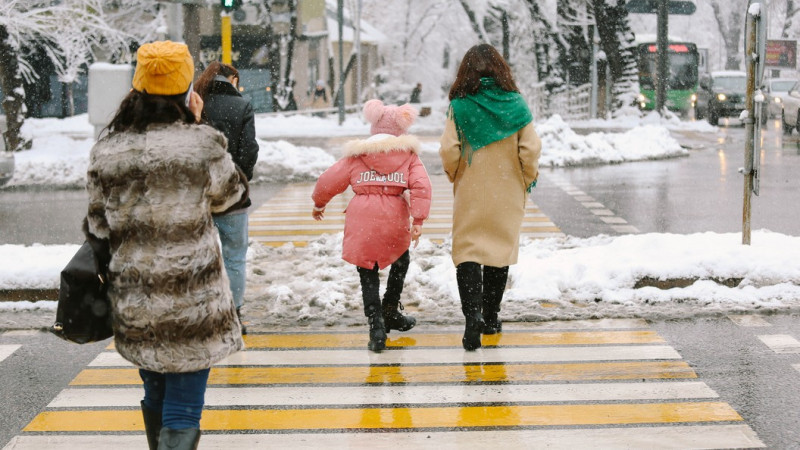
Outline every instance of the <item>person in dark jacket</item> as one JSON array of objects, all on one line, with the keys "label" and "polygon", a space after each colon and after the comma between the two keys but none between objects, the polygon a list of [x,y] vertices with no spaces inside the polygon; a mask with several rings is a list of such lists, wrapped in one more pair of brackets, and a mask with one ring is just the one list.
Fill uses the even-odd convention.
[{"label": "person in dark jacket", "polygon": [[[238,91],[239,73],[233,66],[215,61],[208,66],[195,83],[195,90],[204,101],[203,118],[227,137],[227,150],[231,155],[234,162],[244,173],[248,181],[252,179],[259,149],[255,136],[254,113],[251,105]],[[248,245],[248,207],[252,204],[248,196],[243,202],[220,214],[214,216],[213,220],[219,231],[225,267],[228,275],[236,309],[241,321],[246,279],[246,256]],[[246,328],[242,323],[242,332],[246,335]]]}]

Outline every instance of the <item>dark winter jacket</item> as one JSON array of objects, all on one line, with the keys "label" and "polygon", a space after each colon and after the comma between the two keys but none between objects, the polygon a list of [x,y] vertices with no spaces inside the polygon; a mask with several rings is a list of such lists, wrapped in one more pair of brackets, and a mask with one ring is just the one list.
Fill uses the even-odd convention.
[{"label": "dark winter jacket", "polygon": [[[204,116],[213,127],[223,132],[228,142],[228,150],[237,166],[243,171],[248,180],[252,180],[254,167],[257,160],[259,148],[255,134],[254,113],[251,105],[224,76],[218,75],[213,81],[208,93],[204,99]],[[250,206],[251,202],[248,198],[240,207]]]}]

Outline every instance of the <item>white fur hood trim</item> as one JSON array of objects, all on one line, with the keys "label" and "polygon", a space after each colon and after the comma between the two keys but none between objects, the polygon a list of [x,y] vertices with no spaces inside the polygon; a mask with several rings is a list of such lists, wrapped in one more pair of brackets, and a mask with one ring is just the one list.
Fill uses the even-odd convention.
[{"label": "white fur hood trim", "polygon": [[347,142],[344,146],[344,157],[349,157],[372,153],[385,153],[394,150],[406,150],[416,154],[420,154],[421,145],[417,137],[413,135],[407,135],[395,136],[387,134],[379,134],[365,140],[355,140]]}]

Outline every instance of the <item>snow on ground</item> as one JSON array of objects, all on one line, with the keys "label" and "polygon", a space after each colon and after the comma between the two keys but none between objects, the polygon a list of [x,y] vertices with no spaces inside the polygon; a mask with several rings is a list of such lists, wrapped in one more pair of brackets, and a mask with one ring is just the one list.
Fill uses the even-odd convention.
[{"label": "snow on ground", "polygon": [[[601,236],[584,239],[569,237],[521,242],[519,264],[513,266],[501,316],[506,320],[578,319],[604,317],[684,317],[728,312],[800,310],[800,270],[789,255],[800,255],[800,238],[762,230],[753,233],[751,246],[742,246],[740,235],[707,233],[688,235],[657,234]],[[247,316],[257,324],[363,324],[360,288],[356,268],[340,259],[342,233],[323,236],[302,249],[288,245],[275,249],[252,242],[248,256]],[[618,128],[617,132],[598,131],[581,136],[557,115],[535,124],[544,144],[541,165],[560,166],[626,162],[688,155],[670,135],[670,130],[714,131],[706,122],[686,122],[650,115],[643,117],[579,123],[581,127],[602,130]],[[322,138],[362,137],[368,134],[368,124],[353,114],[340,126],[337,117],[257,116],[260,151],[254,182],[290,182],[314,179],[336,159],[324,148],[294,144],[306,138],[317,143]],[[16,153],[16,172],[10,186],[46,185],[83,188],[93,132],[85,114],[67,119],[27,119],[23,133],[34,140],[32,150]],[[425,323],[459,323],[462,319],[448,241],[439,245],[423,238],[418,248],[414,248],[403,299],[407,309]],[[77,249],[78,245],[0,245],[0,289],[57,289],[60,272]],[[427,117],[420,117],[410,132],[426,136],[422,151],[437,153],[436,139],[446,118],[441,104]],[[49,319],[56,302],[0,302],[0,310],[44,311]],[[670,289],[643,286],[636,283],[665,279],[681,281]],[[383,285],[388,271],[383,270]]]},{"label": "snow on ground", "polygon": [[[691,317],[732,312],[759,311],[800,311],[800,267],[794,263],[795,255],[800,254],[800,238],[762,230],[752,233],[752,245],[744,246],[738,233],[658,234],[554,238],[521,242],[519,264],[512,266],[501,315],[504,321],[617,317]],[[301,249],[288,245],[274,249],[252,241],[248,255],[248,283],[245,305],[247,316],[258,323],[290,324],[299,323],[335,325],[363,323],[363,312],[358,274],[354,266],[341,260],[342,233],[323,236]],[[462,319],[449,242],[438,244],[422,238],[419,247],[411,249],[411,263],[402,300],[408,312],[428,323],[457,323]],[[60,271],[78,249],[77,245],[40,246],[1,245],[0,250],[0,289],[57,289]],[[0,309],[55,309],[55,302],[0,302]],[[636,285],[642,281],[671,280],[682,287],[666,289]],[[381,271],[383,289],[388,269]]]},{"label": "snow on ground", "polygon": [[[669,129],[700,130],[715,129],[705,122],[682,122],[673,117],[661,119],[657,115],[608,121],[585,122],[583,126],[593,128],[625,128],[624,132],[594,132],[585,136],[577,133],[557,115],[535,124],[544,144],[540,164],[553,167],[624,162],[685,156],[689,154],[669,134]],[[315,180],[336,159],[327,150],[338,156],[338,149],[324,149],[314,146],[295,145],[287,140],[353,137],[357,138],[369,135],[369,125],[358,115],[349,113],[342,125],[338,125],[338,116],[331,114],[323,118],[298,115],[262,115],[256,116],[256,130],[260,147],[254,182],[289,182]],[[31,150],[15,153],[15,175],[6,187],[45,186],[64,188],[84,188],[89,151],[93,144],[93,129],[86,114],[64,119],[26,119],[22,134],[34,141]],[[438,136],[442,131],[446,118],[446,105],[433,104],[430,116],[420,117],[410,129],[411,133],[427,136]],[[438,153],[438,144],[435,140],[423,142],[423,152]]]}]

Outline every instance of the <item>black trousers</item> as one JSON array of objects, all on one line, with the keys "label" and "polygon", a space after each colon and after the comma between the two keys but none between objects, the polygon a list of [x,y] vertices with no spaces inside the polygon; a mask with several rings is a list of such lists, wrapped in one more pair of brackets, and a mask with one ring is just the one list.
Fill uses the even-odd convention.
[{"label": "black trousers", "polygon": [[381,304],[380,291],[380,282],[377,262],[373,269],[366,269],[361,267],[357,267],[360,278],[365,315],[369,317],[374,314],[382,311],[382,308],[392,310],[397,308],[403,288],[410,261],[409,251],[405,251],[391,266],[387,283],[387,288],[384,297],[384,305]]},{"label": "black trousers", "polygon": [[465,262],[457,265],[457,282],[462,304],[462,311],[466,318],[477,312],[498,312],[508,277],[509,266],[500,267],[484,266],[474,262]]}]

